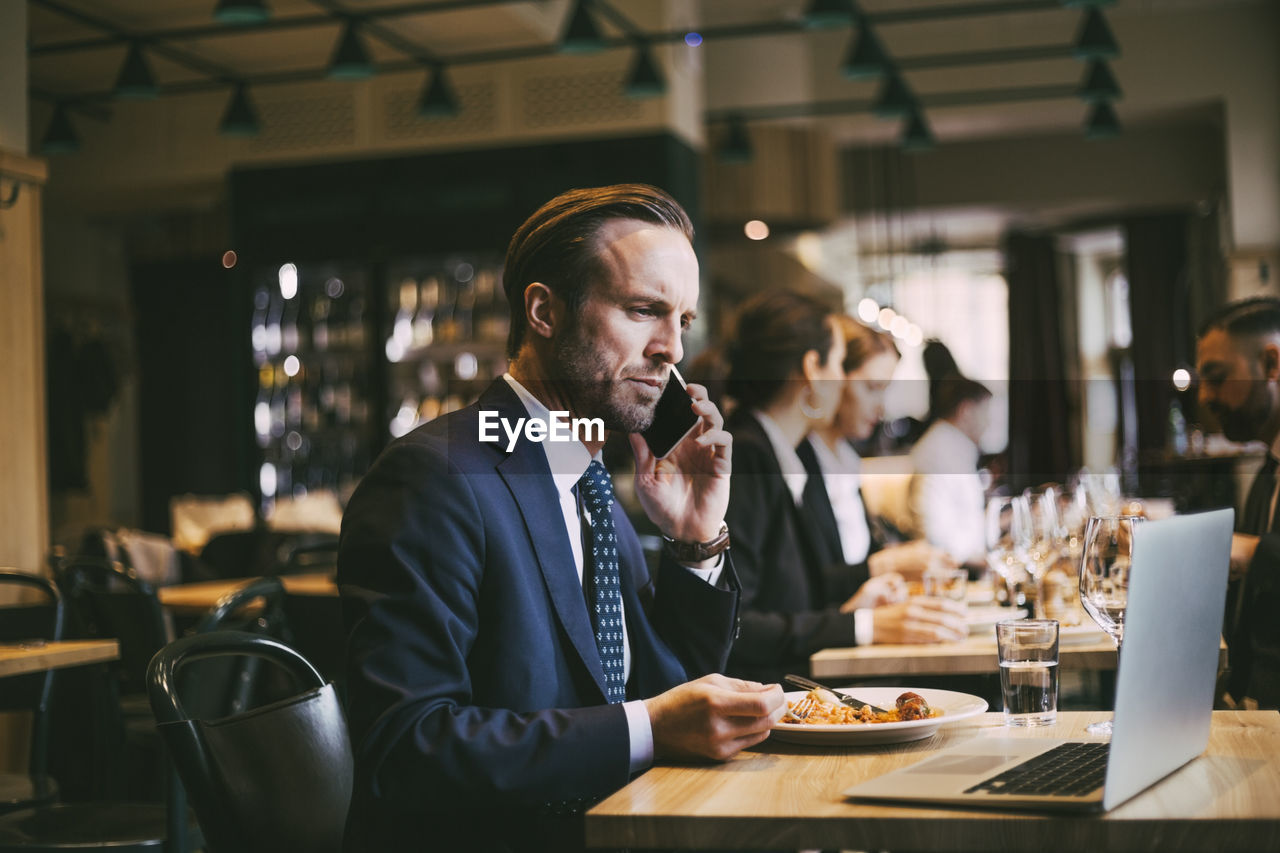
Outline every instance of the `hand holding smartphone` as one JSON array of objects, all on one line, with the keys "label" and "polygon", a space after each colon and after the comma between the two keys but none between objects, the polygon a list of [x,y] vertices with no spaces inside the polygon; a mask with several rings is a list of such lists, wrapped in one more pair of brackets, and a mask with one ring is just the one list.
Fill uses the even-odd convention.
[{"label": "hand holding smartphone", "polygon": [[642,435],[656,459],[662,460],[698,425],[700,418],[692,409],[692,401],[685,389],[686,384],[676,367],[672,364],[670,377],[658,402],[652,424]]}]

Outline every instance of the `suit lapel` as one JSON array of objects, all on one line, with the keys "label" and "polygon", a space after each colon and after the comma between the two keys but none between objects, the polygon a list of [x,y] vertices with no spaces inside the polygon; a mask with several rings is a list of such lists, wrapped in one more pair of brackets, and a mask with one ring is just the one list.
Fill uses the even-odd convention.
[{"label": "suit lapel", "polygon": [[[541,446],[521,438],[511,453],[495,466],[519,507],[530,543],[557,616],[569,639],[604,697],[605,678],[586,606],[583,589],[576,573],[572,550],[564,534],[565,524],[546,456]],[[485,392],[479,404],[482,409],[498,411],[500,416],[511,419],[528,416],[523,406],[505,381],[500,379]]]}]

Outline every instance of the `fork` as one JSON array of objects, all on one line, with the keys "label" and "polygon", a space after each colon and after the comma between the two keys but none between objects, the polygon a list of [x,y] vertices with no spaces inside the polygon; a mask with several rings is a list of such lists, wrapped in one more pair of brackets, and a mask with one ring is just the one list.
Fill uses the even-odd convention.
[{"label": "fork", "polygon": [[783,679],[792,684],[810,690],[824,690],[832,694],[843,704],[856,709],[866,706],[870,708],[873,713],[882,714],[888,713],[886,710],[870,703],[864,702],[846,693],[836,690],[814,681],[794,674],[786,674]]},{"label": "fork", "polygon": [[820,703],[812,696],[806,695],[792,707],[788,709],[787,716],[802,722],[811,714],[820,707]]}]

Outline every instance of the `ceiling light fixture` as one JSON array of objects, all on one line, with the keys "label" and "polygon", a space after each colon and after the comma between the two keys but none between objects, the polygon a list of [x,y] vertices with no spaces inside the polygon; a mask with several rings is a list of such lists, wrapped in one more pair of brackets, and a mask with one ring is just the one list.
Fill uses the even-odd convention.
[{"label": "ceiling light fixture", "polygon": [[359,80],[371,77],[374,72],[372,63],[359,35],[357,21],[353,19],[345,24],[339,41],[330,61],[327,71],[328,78],[340,80]]},{"label": "ceiling light fixture", "polygon": [[231,25],[242,25],[262,23],[270,18],[270,12],[264,0],[219,0],[213,15],[214,19],[220,23]]},{"label": "ceiling light fixture", "polygon": [[828,28],[842,26],[852,23],[855,19],[855,11],[851,0],[811,0],[804,14],[804,25],[811,28]]},{"label": "ceiling light fixture", "polygon": [[259,135],[261,128],[260,118],[248,94],[248,86],[243,83],[237,83],[219,125],[219,133],[226,136],[249,137]]},{"label": "ceiling light fixture", "polygon": [[1099,101],[1091,106],[1085,125],[1085,138],[1091,140],[1101,140],[1115,138],[1120,134],[1121,128],[1118,118],[1109,101]]},{"label": "ceiling light fixture", "polygon": [[918,109],[917,101],[898,72],[893,69],[888,69],[885,74],[884,81],[872,107],[872,111],[877,117],[889,119],[901,118]]},{"label": "ceiling light fixture", "polygon": [[1090,7],[1085,11],[1083,20],[1075,41],[1074,51],[1076,58],[1088,60],[1116,58],[1119,54],[1119,46],[1101,11],[1095,7]]},{"label": "ceiling light fixture", "polygon": [[634,98],[652,97],[666,94],[666,82],[659,68],[650,45],[643,42],[637,46],[635,57],[628,72],[624,90],[627,95]]},{"label": "ceiling light fixture", "polygon": [[574,54],[594,53],[601,50],[606,46],[599,29],[587,10],[586,0],[575,0],[568,21],[564,34],[559,45],[560,52]]},{"label": "ceiling light fixture", "polygon": [[889,65],[888,59],[879,40],[869,24],[863,23],[841,66],[841,70],[846,78],[853,80],[861,80],[872,79],[884,73]]},{"label": "ceiling light fixture", "polygon": [[924,119],[923,111],[915,109],[908,116],[901,141],[901,146],[904,151],[915,152],[930,150],[935,147],[936,141],[930,128]]},{"label": "ceiling light fixture", "polygon": [[1094,60],[1089,63],[1077,93],[1079,97],[1087,102],[1118,100],[1122,97],[1122,92],[1106,61]]},{"label": "ceiling light fixture", "polygon": [[77,152],[80,148],[79,137],[70,121],[67,109],[64,104],[59,103],[55,107],[50,122],[40,143],[40,153],[45,156]]},{"label": "ceiling light fixture", "polygon": [[733,115],[728,120],[728,126],[724,140],[718,151],[718,159],[725,163],[745,163],[750,161],[752,157],[752,147],[748,130],[744,119],[739,115]]},{"label": "ceiling light fixture", "polygon": [[113,90],[115,97],[129,99],[150,99],[158,96],[158,88],[154,77],[139,43],[131,42]]},{"label": "ceiling light fixture", "polygon": [[417,103],[417,115],[424,118],[455,118],[461,111],[457,96],[448,80],[443,66],[437,65],[432,70],[430,78]]}]

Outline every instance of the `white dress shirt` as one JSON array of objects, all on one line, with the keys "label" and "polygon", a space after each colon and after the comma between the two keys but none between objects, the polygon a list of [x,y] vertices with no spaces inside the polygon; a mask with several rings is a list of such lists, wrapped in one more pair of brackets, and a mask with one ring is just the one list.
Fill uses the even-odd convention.
[{"label": "white dress shirt", "polygon": [[870,549],[871,537],[860,489],[861,458],[848,442],[841,440],[834,452],[821,437],[811,433],[808,439],[823,475],[823,482],[836,520],[844,561],[850,565],[857,565],[866,560]]},{"label": "white dress shirt", "polygon": [[797,506],[802,504],[803,492],[809,476],[793,445],[788,441],[780,426],[770,416],[759,410],[753,410],[751,413],[761,425],[770,443],[782,473],[783,478]]},{"label": "white dress shirt", "polygon": [[942,418],[932,424],[910,452],[914,471],[911,487],[911,512],[918,530],[929,542],[945,550],[959,563],[982,564],[985,560],[985,490],[977,468],[980,452],[978,446],[956,426]]},{"label": "white dress shirt", "polygon": [[[593,459],[601,462],[599,454],[593,457],[581,442],[576,441],[543,441],[543,445],[559,499],[559,503],[580,584],[584,578],[584,550],[582,520],[584,516],[590,523],[590,514],[573,490]],[[621,703],[627,719],[630,739],[630,771],[634,773],[652,764],[654,749],[651,723],[642,700],[632,700]],[[503,377],[522,402],[529,417],[550,421],[550,410],[507,372]],[[685,567],[712,585],[717,582],[723,567],[723,558],[719,558],[711,569]],[[624,609],[623,630],[624,677],[630,679],[631,657]]]}]

